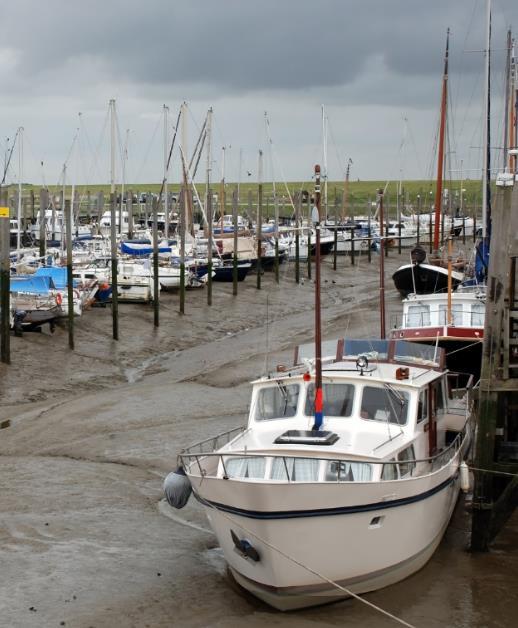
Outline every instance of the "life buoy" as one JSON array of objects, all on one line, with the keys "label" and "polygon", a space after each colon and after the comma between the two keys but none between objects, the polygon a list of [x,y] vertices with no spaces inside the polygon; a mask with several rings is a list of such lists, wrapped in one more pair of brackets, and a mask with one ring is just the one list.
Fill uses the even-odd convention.
[{"label": "life buoy", "polygon": [[62,304],[62,297],[61,293],[57,293],[55,297],[56,304],[59,306]]}]

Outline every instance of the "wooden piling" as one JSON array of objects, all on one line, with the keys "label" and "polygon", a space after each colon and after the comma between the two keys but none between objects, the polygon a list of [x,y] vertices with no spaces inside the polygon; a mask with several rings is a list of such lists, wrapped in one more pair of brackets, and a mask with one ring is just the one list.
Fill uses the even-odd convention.
[{"label": "wooden piling", "polygon": [[67,293],[68,309],[67,313],[68,331],[68,342],[70,350],[74,350],[74,296],[73,273],[72,246],[72,224],[74,208],[75,194],[73,189],[68,209],[64,211],[63,218],[65,219],[67,264]]},{"label": "wooden piling", "polygon": [[302,200],[302,196],[300,192],[297,192],[295,203],[295,279],[297,284],[300,283],[300,217],[300,213]]},{"label": "wooden piling", "polygon": [[307,279],[311,279],[312,274],[311,257],[311,229],[308,229],[307,244],[308,251],[307,258]]},{"label": "wooden piling", "polygon": [[237,296],[238,292],[238,222],[238,193],[236,188],[234,188],[232,196],[233,229],[233,296]]},{"label": "wooden piling", "polygon": [[180,198],[180,218],[179,222],[180,236],[180,277],[179,300],[179,310],[180,314],[185,314],[185,254],[186,232],[186,214],[187,192],[188,194],[186,175],[184,168],[183,181]]},{"label": "wooden piling", "polygon": [[117,279],[118,275],[117,233],[116,232],[116,193],[112,192],[110,195],[110,227],[111,249],[111,273],[112,295],[112,336],[114,340],[119,341],[119,336],[118,300],[118,283]]},{"label": "wooden piling", "polygon": [[49,204],[49,193],[47,189],[42,188],[40,191],[40,196],[39,219],[40,220],[39,227],[39,254],[40,258],[44,259],[46,252],[46,235],[45,224],[46,210]]},{"label": "wooden piling", "polygon": [[367,212],[368,220],[368,262],[371,263],[372,259],[372,252],[371,247],[372,243],[371,234],[371,218],[372,208],[371,199],[369,196],[368,201],[368,214]]},{"label": "wooden piling", "polygon": [[133,193],[131,189],[126,192],[126,208],[128,215],[128,239],[132,239],[134,235],[134,230],[133,207]]},{"label": "wooden piling", "polygon": [[9,254],[10,248],[10,230],[9,223],[10,214],[7,199],[7,194],[6,190],[0,187],[0,361],[5,364],[10,364],[10,258]]},{"label": "wooden piling", "polygon": [[207,281],[207,303],[210,307],[212,304],[212,300],[213,280],[212,276],[213,268],[213,216],[214,218],[213,209],[213,197],[211,188],[209,186],[207,189],[206,205],[208,237],[207,250],[207,274],[208,272]]},{"label": "wooden piling", "polygon": [[160,297],[159,268],[158,241],[158,209],[159,199],[154,197],[153,202],[153,227],[152,231],[153,253],[153,301],[154,323],[154,327],[159,327],[159,307]]}]

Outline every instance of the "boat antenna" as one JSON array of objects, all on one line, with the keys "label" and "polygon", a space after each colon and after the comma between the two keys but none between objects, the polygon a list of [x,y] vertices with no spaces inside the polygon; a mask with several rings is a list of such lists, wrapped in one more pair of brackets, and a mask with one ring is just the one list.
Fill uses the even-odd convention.
[{"label": "boat antenna", "polygon": [[322,369],[322,356],[321,323],[320,282],[320,207],[321,196],[320,177],[321,172],[320,165],[316,164],[314,168],[315,184],[314,193],[315,191],[314,204],[311,218],[315,227],[316,235],[315,262],[315,421],[312,429],[317,431],[321,429],[323,421]]}]

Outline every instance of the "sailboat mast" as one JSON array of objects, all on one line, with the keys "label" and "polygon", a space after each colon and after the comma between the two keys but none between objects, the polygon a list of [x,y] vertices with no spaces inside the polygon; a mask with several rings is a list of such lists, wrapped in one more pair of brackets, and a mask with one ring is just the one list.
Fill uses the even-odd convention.
[{"label": "sailboat mast", "polygon": [[164,220],[164,229],[165,237],[169,238],[169,219],[168,196],[168,120],[169,108],[164,103],[163,108],[163,140],[164,162],[163,187],[163,198]]},{"label": "sailboat mast", "polygon": [[323,174],[324,178],[324,209],[325,219],[327,222],[328,206],[328,176],[327,153],[327,121],[325,113],[325,107],[326,106],[322,105],[322,123],[323,145],[323,166],[324,170]]},{"label": "sailboat mast", "polygon": [[449,41],[449,27],[447,33],[442,90],[440,127],[439,136],[439,144],[437,168],[437,179],[435,203],[434,241],[433,246],[435,253],[439,248],[439,241],[442,201],[443,180],[444,158],[444,150],[446,121],[447,99],[448,71]]},{"label": "sailboat mast", "polygon": [[110,116],[111,143],[110,166],[110,190],[112,194],[115,192],[115,99],[111,99],[109,102]]},{"label": "sailboat mast", "polygon": [[491,219],[490,177],[490,54],[491,32],[491,0],[487,0],[486,8],[487,12],[487,24],[485,54],[485,70],[484,93],[484,119],[486,123],[484,137],[483,165],[482,206],[482,238],[490,237],[490,229],[488,229]]},{"label": "sailboat mast", "polygon": [[208,305],[212,305],[212,273],[213,257],[212,253],[213,243],[213,211],[212,207],[211,182],[212,158],[211,150],[212,130],[212,108],[209,108],[207,115],[206,132],[206,193],[205,197],[206,219],[206,235],[208,239],[207,250],[207,301]]},{"label": "sailboat mast", "polygon": [[22,203],[22,191],[23,169],[23,127],[19,127],[18,149],[19,165],[18,175],[19,177],[18,185],[17,214],[17,252],[18,250],[17,258],[19,259],[21,243],[21,225]]},{"label": "sailboat mast", "polygon": [[[511,77],[510,94],[510,148],[517,148],[518,144],[517,132],[518,130],[518,80],[516,64],[515,47],[515,41],[513,38],[511,49],[511,68],[510,73]],[[511,155],[509,158],[510,173],[515,173],[517,169],[517,159],[516,155]]]},{"label": "sailboat mast", "polygon": [[505,82],[505,102],[504,125],[503,163],[503,169],[505,173],[509,160],[508,152],[510,135],[509,131],[510,123],[512,128],[512,121],[510,121],[511,87],[511,62],[512,40],[512,34],[510,28],[507,33],[507,50],[506,59]]}]

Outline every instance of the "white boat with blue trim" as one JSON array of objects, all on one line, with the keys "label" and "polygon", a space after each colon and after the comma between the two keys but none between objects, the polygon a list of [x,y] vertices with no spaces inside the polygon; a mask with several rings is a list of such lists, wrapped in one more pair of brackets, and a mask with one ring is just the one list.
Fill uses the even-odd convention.
[{"label": "white boat with blue trim", "polygon": [[180,469],[167,477],[163,486],[169,503],[179,508],[186,504],[189,488],[203,505],[233,576],[240,585],[275,608],[288,610],[325,603],[385,587],[415,573],[428,561],[442,539],[460,492],[459,468],[469,447],[471,424],[469,398],[453,399],[443,349],[395,340],[342,340],[324,343],[322,359],[323,423],[315,429],[315,361],[309,347],[298,348],[294,366],[254,381],[248,425],[192,446],[180,453]]}]

